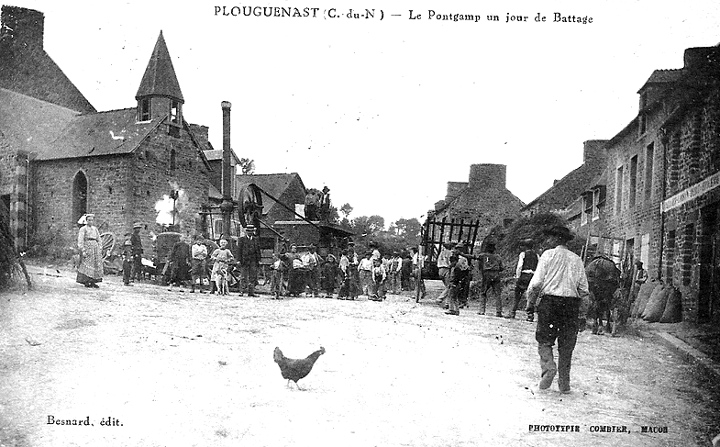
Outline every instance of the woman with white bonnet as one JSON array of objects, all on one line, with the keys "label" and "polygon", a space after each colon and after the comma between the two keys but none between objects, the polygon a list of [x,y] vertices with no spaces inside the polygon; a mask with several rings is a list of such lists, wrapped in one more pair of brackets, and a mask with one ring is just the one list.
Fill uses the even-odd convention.
[{"label": "woman with white bonnet", "polygon": [[94,223],[94,214],[87,214],[80,218],[79,224],[85,224],[80,229],[78,233],[78,247],[81,252],[81,258],[76,281],[90,288],[98,288],[97,283],[102,281],[103,271],[103,261],[100,237],[100,233]]}]

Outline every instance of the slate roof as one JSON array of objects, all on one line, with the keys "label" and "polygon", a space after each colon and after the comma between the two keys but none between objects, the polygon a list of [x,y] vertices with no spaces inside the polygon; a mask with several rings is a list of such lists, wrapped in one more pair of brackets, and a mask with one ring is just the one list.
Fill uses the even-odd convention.
[{"label": "slate roof", "polygon": [[[238,190],[251,183],[256,185],[277,199],[282,200],[282,195],[291,185],[294,181],[298,181],[303,191],[306,189],[298,173],[275,173],[271,174],[255,174],[237,175],[236,179]],[[276,206],[280,206],[273,200],[263,195],[263,214],[268,214]],[[295,204],[285,204],[292,209]]]},{"label": "slate roof", "polygon": [[436,215],[449,210],[453,213],[473,214],[478,213],[483,213],[488,211],[487,199],[491,198],[495,199],[501,197],[504,203],[511,204],[515,204],[520,210],[525,204],[516,196],[506,188],[491,188],[485,187],[475,188],[471,186],[467,186],[458,192],[452,199],[448,201],[440,208],[434,211]]},{"label": "slate roof", "polygon": [[[211,149],[209,150],[205,150],[204,153],[208,161],[215,161],[223,159],[223,149]],[[231,150],[231,156],[236,164],[239,163],[239,158],[235,152],[235,151]]]},{"label": "slate roof", "polygon": [[591,165],[589,164],[584,164],[569,173],[557,182],[550,188],[524,207],[523,210],[529,209],[538,203],[542,203],[550,211],[563,209],[571,204],[582,193],[592,186],[604,169],[606,165],[602,164]]},{"label": "slate roof", "polygon": [[[11,139],[15,148],[36,153],[36,160],[50,160],[94,156],[127,154],[133,152],[151,132],[161,124],[165,118],[142,122],[136,122],[137,113],[136,107],[83,115],[75,111],[8,90],[0,88],[0,131],[4,137]],[[203,151],[199,151],[203,161],[207,164]],[[190,131],[189,126],[185,123],[186,130]]]},{"label": "slate roof", "polygon": [[37,160],[43,160],[132,153],[148,135],[161,123],[162,119],[136,123],[137,113],[137,108],[129,108],[86,115],[79,115],[66,126],[51,145],[38,153]]},{"label": "slate roof", "polygon": [[163,35],[161,31],[136,95],[136,99],[146,96],[155,95],[166,96],[174,98],[184,102],[184,100],[176,74]]},{"label": "slate roof", "polygon": [[45,151],[50,146],[60,131],[79,115],[79,112],[6,89],[0,88],[0,136],[11,140],[12,146],[23,151],[39,153]]},{"label": "slate roof", "polygon": [[9,45],[15,56],[8,56],[4,55],[0,64],[0,88],[4,88],[83,113],[89,113],[97,111],[79,90],[69,79],[60,68],[42,48],[27,48],[22,46],[18,47],[6,40],[0,40],[0,52],[4,52]]},{"label": "slate roof", "polygon": [[685,73],[685,69],[665,69],[663,70],[654,70],[654,71],[646,82],[646,84],[657,83],[670,83],[675,82],[681,79]]}]

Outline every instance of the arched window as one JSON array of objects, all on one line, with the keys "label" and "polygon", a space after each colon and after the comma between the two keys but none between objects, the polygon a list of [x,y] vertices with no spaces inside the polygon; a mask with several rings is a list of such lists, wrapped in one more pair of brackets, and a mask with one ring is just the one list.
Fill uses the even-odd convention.
[{"label": "arched window", "polygon": [[73,182],[72,205],[72,224],[77,223],[81,216],[87,213],[87,207],[88,185],[86,176],[83,172],[79,171],[76,175]]},{"label": "arched window", "polygon": [[170,160],[169,169],[170,171],[174,171],[176,168],[176,153],[175,149],[171,149],[170,154]]}]

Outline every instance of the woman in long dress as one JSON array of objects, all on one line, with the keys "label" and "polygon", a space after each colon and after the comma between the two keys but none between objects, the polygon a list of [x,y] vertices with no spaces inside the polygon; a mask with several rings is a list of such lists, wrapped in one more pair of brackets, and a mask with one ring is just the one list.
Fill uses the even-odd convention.
[{"label": "woman in long dress", "polygon": [[85,225],[81,227],[78,233],[78,247],[81,252],[81,259],[77,275],[77,282],[83,284],[87,287],[98,288],[97,283],[102,281],[103,271],[103,261],[100,234],[98,230],[94,225],[94,214],[88,214],[83,217],[85,217]]}]

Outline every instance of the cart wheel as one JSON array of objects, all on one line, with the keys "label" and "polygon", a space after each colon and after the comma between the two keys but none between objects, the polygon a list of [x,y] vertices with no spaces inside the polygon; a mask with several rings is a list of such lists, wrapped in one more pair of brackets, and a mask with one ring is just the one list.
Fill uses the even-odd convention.
[{"label": "cart wheel", "polygon": [[107,232],[100,235],[101,244],[102,248],[102,254],[104,259],[108,258],[111,255],[115,245],[115,238],[113,233]]},{"label": "cart wheel", "polygon": [[259,219],[260,219],[263,207],[261,192],[255,184],[248,184],[241,189],[237,200],[239,204],[238,210],[239,214],[239,219],[243,227],[247,227],[247,225],[252,224],[259,229]]}]

